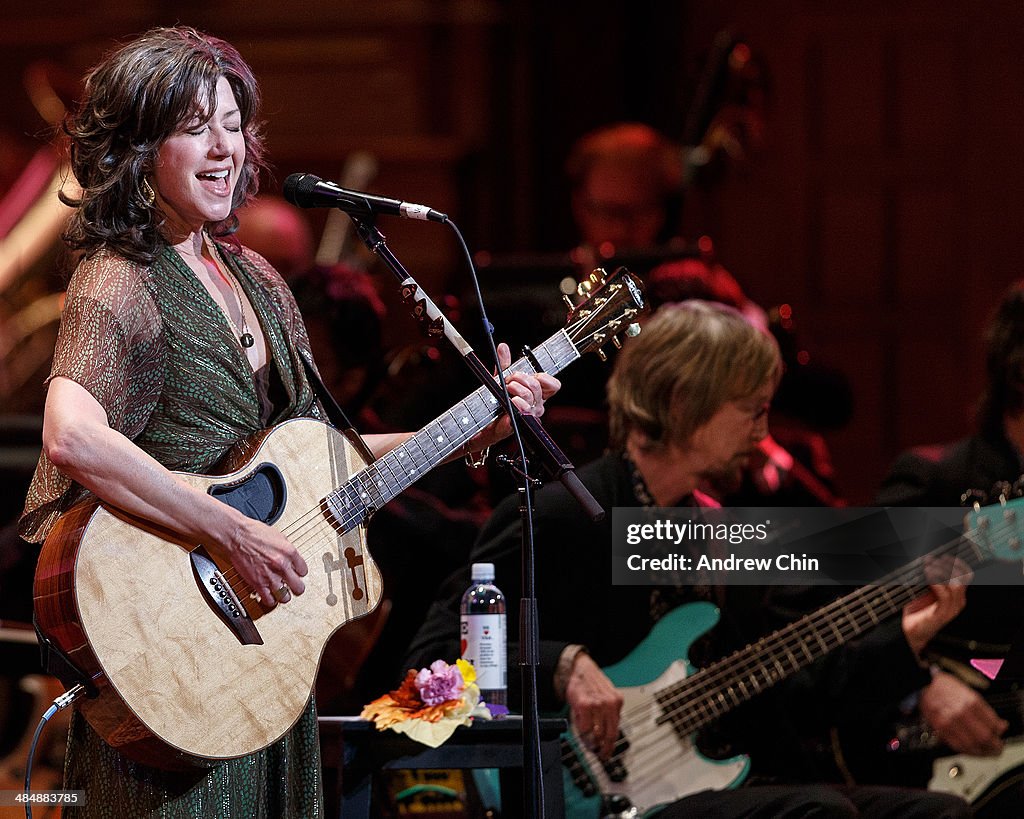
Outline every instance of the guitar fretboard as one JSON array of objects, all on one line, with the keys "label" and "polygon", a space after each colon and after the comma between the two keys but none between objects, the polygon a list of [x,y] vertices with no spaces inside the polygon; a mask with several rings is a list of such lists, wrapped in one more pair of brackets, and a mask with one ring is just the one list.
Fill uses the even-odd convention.
[{"label": "guitar fretboard", "polygon": [[[658,722],[669,722],[682,734],[693,733],[759,693],[775,685],[895,614],[927,588],[924,572],[924,558],[920,558],[882,578],[874,585],[864,586],[688,677],[659,691],[654,697],[663,710]],[[944,550],[973,567],[983,559],[981,548],[968,537],[960,537]]]},{"label": "guitar fretboard", "polygon": [[[498,417],[501,411],[498,400],[487,388],[481,386],[461,402],[433,420],[408,440],[352,476],[322,501],[342,532],[349,531],[461,448],[473,437]],[[556,374],[581,356],[565,330],[561,330],[531,352],[544,372]],[[531,361],[524,357],[511,365],[505,373],[518,372],[537,373]]]}]

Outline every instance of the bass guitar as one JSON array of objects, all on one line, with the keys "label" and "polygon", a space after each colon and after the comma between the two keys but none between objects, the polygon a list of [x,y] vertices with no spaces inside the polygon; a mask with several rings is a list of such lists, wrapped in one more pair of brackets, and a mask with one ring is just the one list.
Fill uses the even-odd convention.
[{"label": "bass guitar", "polygon": [[[892,616],[927,589],[923,557],[871,584],[846,595],[697,672],[687,662],[690,647],[719,621],[718,609],[708,602],[688,603],[666,614],[632,653],[603,671],[623,695],[619,737],[610,759],[601,761],[573,726],[563,735],[563,771],[567,818],[634,817],[703,790],[722,790],[740,785],[751,766],[745,755],[717,761],[701,755],[694,743],[696,732],[753,697],[784,680]],[[972,567],[987,559],[1020,559],[1024,553],[1024,529],[1019,520],[1023,499],[967,513],[968,534],[935,551],[954,555]]]},{"label": "bass guitar", "polygon": [[[381,576],[365,545],[365,525],[370,515],[450,456],[499,415],[499,404],[482,386],[391,452],[368,465],[342,433],[316,419],[300,418],[285,422],[248,441],[223,476],[181,475],[184,480],[285,534],[310,565],[305,594],[267,611],[230,565],[219,565],[203,547],[97,501],[82,503],[62,517],[43,544],[33,588],[39,632],[75,663],[93,695],[80,703],[83,715],[106,742],[129,757],[157,767],[181,768],[252,753],[278,740],[297,721],[309,700],[323,647],[334,630],[372,611],[381,598]],[[552,375],[629,328],[644,305],[641,290],[627,271],[621,269],[606,281],[595,271],[586,299],[570,311],[567,325],[508,370],[534,372],[533,361]]]}]

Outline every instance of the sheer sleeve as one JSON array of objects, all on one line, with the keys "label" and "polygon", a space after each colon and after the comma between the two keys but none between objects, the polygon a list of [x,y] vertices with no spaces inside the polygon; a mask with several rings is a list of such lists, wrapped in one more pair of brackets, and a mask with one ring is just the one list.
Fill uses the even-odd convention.
[{"label": "sheer sleeve", "polygon": [[72,277],[62,318],[50,378],[61,376],[77,382],[91,393],[106,411],[109,425],[130,438],[135,437],[145,425],[160,395],[163,377],[163,347],[160,343],[161,320],[148,290],[142,282],[148,270],[121,258],[104,254],[84,262]]},{"label": "sheer sleeve", "polygon": [[[163,382],[165,354],[160,316],[144,282],[148,269],[108,253],[99,253],[81,263],[70,282],[57,340],[50,378],[65,377],[83,386],[105,409],[109,426],[130,438],[137,436],[145,426],[160,396]],[[84,490],[59,472],[43,454],[38,465],[30,487],[21,524],[21,535],[29,540],[42,540],[58,516],[84,495]]]}]

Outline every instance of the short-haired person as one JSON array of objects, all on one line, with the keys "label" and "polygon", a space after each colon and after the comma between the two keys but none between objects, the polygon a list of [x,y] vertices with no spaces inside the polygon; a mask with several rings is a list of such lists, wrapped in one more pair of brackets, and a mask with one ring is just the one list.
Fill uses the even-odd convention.
[{"label": "short-haired person", "polygon": [[584,135],[574,144],[566,163],[566,171],[570,183],[572,213],[583,244],[605,253],[650,249],[671,236],[676,227],[670,224],[673,200],[679,197],[683,182],[682,148],[646,123],[624,122],[601,127]]},{"label": "short-haired person", "polygon": [[[559,484],[540,488],[535,501],[536,575],[541,656],[538,684],[543,708],[567,706],[572,723],[604,758],[617,743],[623,697],[601,669],[624,659],[666,613],[687,602],[711,601],[721,610],[721,624],[694,645],[690,660],[699,667],[748,643],[787,620],[765,588],[744,586],[658,587],[613,584],[612,508],[702,506],[712,503],[698,488],[704,481],[742,465],[767,431],[768,406],[780,376],[780,355],[774,339],[725,305],[693,301],[663,305],[623,347],[608,385],[612,446],[608,454],[580,469],[577,474],[608,514],[602,522],[593,523]],[[843,788],[820,784],[827,777],[801,749],[803,731],[825,723],[835,710],[870,709],[877,700],[896,701],[929,677],[918,658],[930,638],[963,607],[964,588],[938,584],[893,619],[729,715],[714,732],[731,750],[752,752],[754,774],[743,788],[695,793],[670,804],[662,815],[676,817],[949,817],[970,815],[959,798],[907,789]],[[518,623],[520,526],[517,498],[500,503],[475,545],[471,560],[495,562],[497,579],[509,602],[509,623]],[[448,583],[410,650],[409,667],[457,652],[458,594],[470,583],[467,571]],[[516,650],[510,649],[510,683],[516,683]],[[685,782],[688,771],[673,773]]]},{"label": "short-haired person", "polygon": [[[287,285],[262,257],[230,240],[238,210],[256,193],[263,156],[259,90],[250,68],[231,44],[187,27],[154,29],[106,56],[86,77],[82,104],[64,125],[71,142],[71,168],[81,189],[65,239],[84,255],[70,282],[48,389],[43,428],[43,450],[21,520],[22,535],[41,542],[64,511],[90,494],[134,517],[178,534],[185,543],[203,543],[222,564],[231,566],[269,611],[303,593],[308,566],[284,533],[245,515],[168,471],[208,473],[231,448],[262,429],[299,416],[323,417],[302,361],[310,352],[307,333]],[[76,816],[315,817],[322,813],[321,770],[313,700],[282,739],[257,753],[209,765],[193,774],[174,773],[132,761],[104,742],[78,712],[73,714],[64,785],[86,791],[87,804]],[[558,382],[548,376],[508,378],[513,399],[525,412],[538,413]],[[367,437],[366,443],[377,457],[408,439],[409,432]],[[477,449],[508,431],[506,421],[489,425],[466,449]]]}]

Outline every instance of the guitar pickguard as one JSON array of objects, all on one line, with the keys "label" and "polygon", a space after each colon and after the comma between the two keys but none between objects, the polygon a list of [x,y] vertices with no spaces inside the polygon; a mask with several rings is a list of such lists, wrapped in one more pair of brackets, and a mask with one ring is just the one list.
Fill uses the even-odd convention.
[{"label": "guitar pickguard", "polygon": [[[749,769],[749,760],[742,756],[713,761],[700,754],[690,736],[678,733],[670,722],[660,719],[663,712],[657,700],[658,692],[686,677],[692,670],[685,659],[695,641],[718,622],[718,611],[711,603],[690,603],[670,612],[656,624],[651,633],[622,661],[603,670],[623,695],[620,747],[624,747],[615,766],[608,766],[599,760],[573,728],[564,735],[586,777],[563,768],[567,819],[596,819],[612,797],[622,797],[643,813],[706,789],[720,790],[737,786],[744,780]],[[615,781],[620,775],[614,768],[621,768],[625,775],[620,781]]]}]

